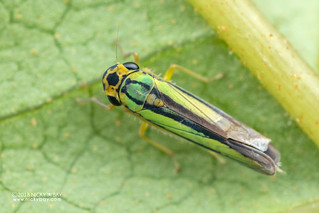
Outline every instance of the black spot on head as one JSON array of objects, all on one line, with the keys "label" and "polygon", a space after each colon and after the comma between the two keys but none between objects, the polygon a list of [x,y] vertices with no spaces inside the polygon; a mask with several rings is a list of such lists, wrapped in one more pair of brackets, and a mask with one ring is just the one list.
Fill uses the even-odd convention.
[{"label": "black spot on head", "polygon": [[112,73],[108,75],[106,81],[107,79],[108,84],[112,86],[116,86],[118,84],[119,80],[119,78],[116,72],[114,73]]},{"label": "black spot on head", "polygon": [[104,73],[102,79],[103,80],[106,75],[108,72],[108,71],[112,71],[116,66],[117,68],[117,64],[116,64],[112,66],[107,69]]},{"label": "black spot on head", "polygon": [[103,82],[105,77],[108,73],[110,71],[112,71],[116,66],[117,68],[117,64],[116,64],[112,66],[107,69],[104,73],[102,77],[102,82],[104,90],[105,90],[105,83]]}]

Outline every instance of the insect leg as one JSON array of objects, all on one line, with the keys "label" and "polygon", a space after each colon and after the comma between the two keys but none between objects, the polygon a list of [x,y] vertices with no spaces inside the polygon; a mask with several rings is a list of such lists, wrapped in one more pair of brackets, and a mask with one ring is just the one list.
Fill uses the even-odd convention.
[{"label": "insect leg", "polygon": [[212,155],[212,156],[216,158],[219,163],[224,164],[226,163],[226,160],[219,154],[213,151],[209,150],[208,149],[208,153]]},{"label": "insect leg", "polygon": [[205,77],[194,72],[186,68],[176,64],[172,64],[168,69],[165,74],[163,79],[169,81],[171,78],[173,74],[175,69],[177,69],[184,72],[185,73],[190,75],[199,80],[207,83],[212,81],[215,80],[222,78],[224,75],[224,73],[220,73],[215,76],[214,76],[210,78]]},{"label": "insect leg", "polygon": [[148,128],[148,124],[144,122],[143,122],[139,130],[139,136],[143,139],[148,143],[164,152],[166,154],[170,156],[171,156],[175,166],[176,171],[179,172],[180,170],[180,166],[176,159],[173,151],[155,142],[149,138],[145,136],[146,129]]},{"label": "insect leg", "polygon": [[139,66],[140,66],[139,61],[139,57],[138,53],[134,52],[124,52],[124,51],[118,40],[116,40],[115,43],[119,49],[123,58],[128,58],[126,57],[133,56],[134,58],[134,62]]},{"label": "insect leg", "polygon": [[106,105],[98,99],[94,97],[90,97],[92,98],[82,99],[78,98],[77,97],[76,102],[80,103],[83,102],[93,102],[104,108],[108,110],[111,110],[115,108],[115,106],[111,104],[110,105]]}]

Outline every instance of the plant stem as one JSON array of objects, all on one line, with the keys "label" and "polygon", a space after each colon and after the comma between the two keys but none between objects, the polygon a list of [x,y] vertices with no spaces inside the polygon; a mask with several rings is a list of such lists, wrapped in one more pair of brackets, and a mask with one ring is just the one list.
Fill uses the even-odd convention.
[{"label": "plant stem", "polygon": [[269,22],[255,7],[252,3],[247,0],[188,0],[194,7],[219,34],[222,39],[224,39],[231,49],[239,56],[242,61],[259,80],[264,86],[279,102],[305,132],[319,145],[319,77],[300,57],[290,44]]}]

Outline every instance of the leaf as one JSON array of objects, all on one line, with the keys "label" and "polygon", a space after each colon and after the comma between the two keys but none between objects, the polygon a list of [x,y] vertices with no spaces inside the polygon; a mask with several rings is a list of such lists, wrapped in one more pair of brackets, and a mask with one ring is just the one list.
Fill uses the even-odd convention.
[{"label": "leaf", "polygon": [[[1,199],[2,212],[90,212],[151,212],[285,212],[305,206],[310,212],[312,204],[318,209],[319,179],[318,165],[319,153],[318,149],[279,105],[262,87],[237,58],[185,1],[53,1],[25,1],[1,1],[0,6],[0,16],[2,21],[0,25],[0,65],[2,69],[0,85],[1,101],[0,109],[1,173]],[[205,76],[211,76],[225,71],[226,77],[210,84],[204,84],[177,72],[173,78],[174,82],[211,103],[272,139],[272,144],[282,152],[282,168],[288,174],[271,177],[260,174],[227,159],[226,164],[222,164],[201,148],[152,129],[147,132],[148,136],[173,150],[182,168],[181,173],[175,173],[173,164],[170,158],[138,137],[139,121],[123,111],[121,107],[108,111],[92,103],[76,103],[75,99],[95,96],[108,103],[102,90],[100,80],[105,69],[116,63],[114,42],[118,37],[125,52],[136,51],[142,56],[141,64],[162,75],[170,64],[175,63],[189,68]],[[282,16],[265,9],[273,3],[259,1],[259,5],[283,32],[304,32],[310,29],[319,30],[314,18],[306,25],[293,25],[294,13],[288,14],[281,24],[274,20],[281,20]],[[40,193],[62,193],[61,201],[38,201],[20,202],[13,199],[29,197],[27,193],[33,193],[42,198]],[[288,11],[305,10],[309,14],[314,5],[308,4],[301,7],[296,3],[273,2],[276,6]],[[318,36],[315,46],[305,33],[295,40],[298,47],[318,48]],[[300,50],[301,54],[313,65],[317,62],[312,53],[318,50]],[[118,52],[119,61],[124,60]],[[44,198],[53,198],[46,194]]]}]

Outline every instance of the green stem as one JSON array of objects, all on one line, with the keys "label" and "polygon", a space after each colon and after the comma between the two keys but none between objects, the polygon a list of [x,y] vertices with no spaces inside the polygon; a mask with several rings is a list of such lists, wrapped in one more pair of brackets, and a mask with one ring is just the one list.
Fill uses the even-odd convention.
[{"label": "green stem", "polygon": [[289,43],[248,0],[188,0],[194,7],[206,20],[211,26],[217,30],[220,36],[239,57],[242,61],[259,80],[264,86],[279,102],[296,121],[301,128],[319,145],[319,77],[300,57]]}]

